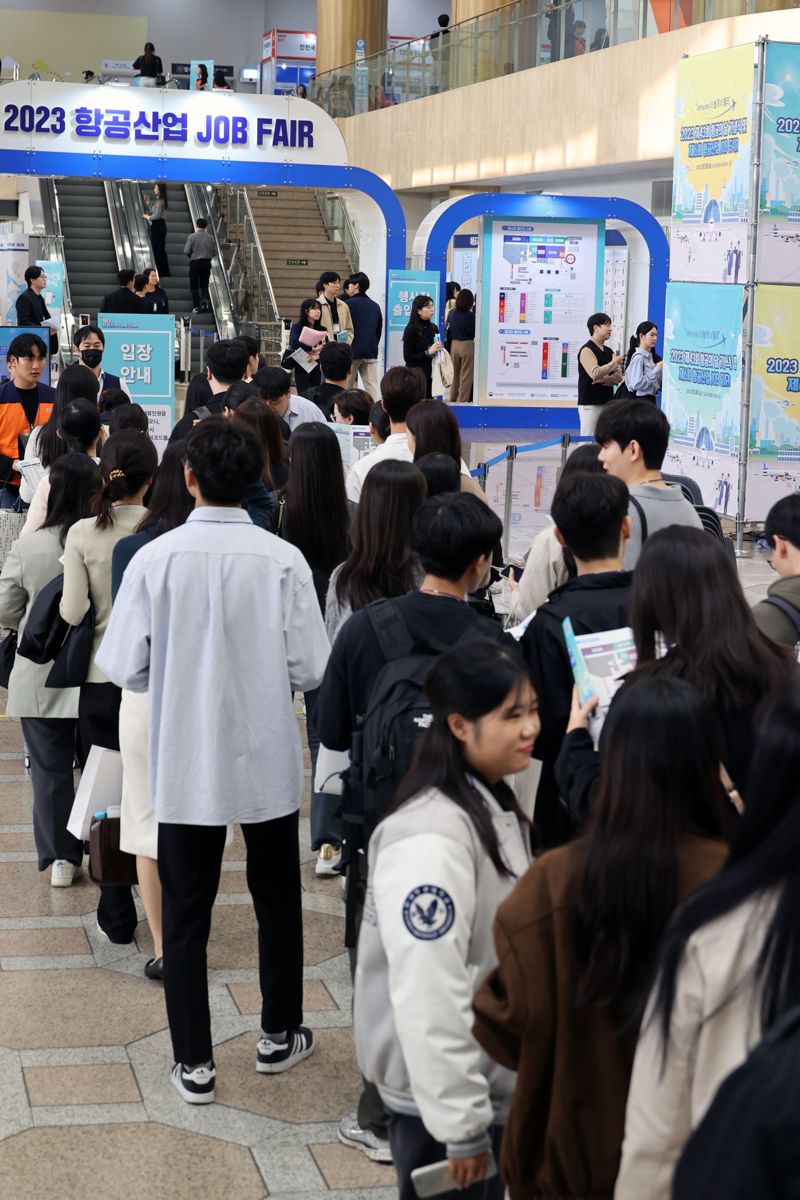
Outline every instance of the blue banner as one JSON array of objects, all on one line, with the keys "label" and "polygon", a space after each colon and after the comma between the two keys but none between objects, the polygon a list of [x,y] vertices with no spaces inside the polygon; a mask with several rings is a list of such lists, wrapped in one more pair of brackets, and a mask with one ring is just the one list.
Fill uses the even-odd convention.
[{"label": "blue banner", "polygon": [[104,369],[118,376],[127,383],[133,400],[144,407],[150,421],[150,436],[161,453],[168,440],[174,424],[175,340],[175,321],[173,316],[160,315],[100,314],[99,325],[105,335]]},{"label": "blue banner", "polygon": [[44,270],[47,280],[47,284],[41,294],[45,304],[52,317],[60,322],[61,315],[63,310],[63,295],[65,275],[65,267],[62,260],[37,260],[36,265]]},{"label": "blue banner", "polygon": [[[387,369],[404,363],[402,344],[403,332],[408,323],[414,298],[420,294],[430,295],[434,302],[434,314],[438,313],[440,305],[440,277],[438,272],[419,270],[390,270],[389,275],[386,310],[387,314]],[[443,330],[439,330],[443,338]]]}]

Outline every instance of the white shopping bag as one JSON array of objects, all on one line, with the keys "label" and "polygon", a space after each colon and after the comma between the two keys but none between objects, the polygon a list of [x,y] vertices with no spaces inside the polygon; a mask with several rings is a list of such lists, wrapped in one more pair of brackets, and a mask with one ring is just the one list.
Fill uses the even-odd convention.
[{"label": "white shopping bag", "polygon": [[342,773],[348,769],[350,763],[349,752],[333,750],[321,745],[319,749],[314,780],[314,792],[330,795],[343,795]]},{"label": "white shopping bag", "polygon": [[90,825],[93,814],[98,811],[107,811],[109,807],[121,805],[122,793],[122,765],[120,752],[92,745],[83,770],[67,826],[68,831],[81,841],[89,840]]}]

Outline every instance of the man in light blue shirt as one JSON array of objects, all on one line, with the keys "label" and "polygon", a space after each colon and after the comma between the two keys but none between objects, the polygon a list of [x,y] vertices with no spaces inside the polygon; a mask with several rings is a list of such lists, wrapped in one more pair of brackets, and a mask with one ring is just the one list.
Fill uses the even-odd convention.
[{"label": "man in light blue shirt", "polygon": [[319,405],[304,397],[290,394],[291,376],[281,367],[267,367],[260,370],[254,378],[254,382],[269,406],[288,426],[291,433],[300,424],[308,422],[328,422],[326,417]]},{"label": "man in light blue shirt", "polygon": [[218,886],[227,824],[240,821],[247,847],[248,880],[259,925],[259,948],[263,1009],[256,1068],[261,1073],[284,1071],[313,1052],[313,1033],[302,1025],[302,926],[298,815],[303,780],[300,738],[293,710],[293,692],[319,687],[330,651],[309,567],[297,548],[254,526],[240,504],[263,470],[262,451],[253,434],[236,423],[212,416],[194,427],[186,442],[185,480],[197,506],[185,524],[140,550],[128,566],[96,662],[117,686],[150,694],[150,788],[159,829],[158,860],[163,892],[165,996],[175,1058],[171,1081],[188,1103],[203,1104],[214,1101],[214,1073],[205,957],[212,910]]}]

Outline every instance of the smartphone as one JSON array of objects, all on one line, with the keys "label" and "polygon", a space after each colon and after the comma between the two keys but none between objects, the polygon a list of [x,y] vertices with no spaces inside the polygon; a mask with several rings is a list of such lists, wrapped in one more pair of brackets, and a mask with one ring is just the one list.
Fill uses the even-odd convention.
[{"label": "smartphone", "polygon": [[207,406],[200,406],[192,412],[193,421],[197,422],[213,415]]},{"label": "smartphone", "polygon": [[578,644],[570,618],[566,617],[562,622],[562,626],[571,667],[581,705],[583,705],[596,696],[596,692],[592,684],[588,669],[582,652]]},{"label": "smartphone", "polygon": [[[422,1200],[428,1197],[435,1197],[455,1190],[455,1186],[448,1168],[448,1160],[412,1170],[410,1177],[417,1195]],[[492,1157],[489,1163],[485,1178],[490,1179],[497,1175],[498,1171],[496,1160]]]}]

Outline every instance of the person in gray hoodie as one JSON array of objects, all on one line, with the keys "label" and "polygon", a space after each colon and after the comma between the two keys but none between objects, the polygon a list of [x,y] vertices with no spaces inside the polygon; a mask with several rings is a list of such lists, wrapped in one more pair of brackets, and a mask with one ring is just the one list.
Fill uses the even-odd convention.
[{"label": "person in gray hoodie", "polygon": [[785,497],[775,503],[767,514],[764,539],[772,549],[770,564],[779,576],[768,588],[767,598],[754,607],[753,615],[760,630],[777,643],[792,647],[800,643],[800,495],[794,494]]},{"label": "person in gray hoodie", "polygon": [[630,503],[631,534],[625,549],[624,566],[627,571],[635,567],[647,536],[663,528],[674,525],[702,528],[700,517],[692,504],[684,497],[680,487],[664,481],[660,472],[669,442],[670,426],[667,417],[657,405],[646,399],[623,399],[606,405],[598,419],[594,438],[600,447],[599,458],[608,473],[622,480],[629,487]]},{"label": "person in gray hoodie", "polygon": [[399,1200],[411,1200],[416,1195],[410,1174],[417,1168],[445,1161],[453,1187],[441,1195],[469,1200],[500,1200],[505,1190],[499,1178],[487,1179],[493,1149],[497,1156],[516,1075],[492,1061],[472,1035],[472,1000],[482,978],[497,965],[491,930],[497,909],[530,864],[530,830],[504,777],[522,771],[529,762],[539,727],[538,704],[523,661],[511,648],[477,638],[467,654],[456,648],[438,658],[425,687],[431,710],[417,719],[429,721],[414,763],[400,787],[394,809],[379,824],[370,842],[370,872],[358,950],[354,1016],[357,1053],[363,1076],[376,1085],[389,1114],[389,1138],[399,1186]]}]

